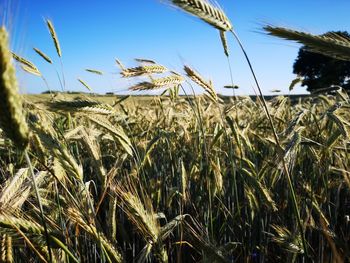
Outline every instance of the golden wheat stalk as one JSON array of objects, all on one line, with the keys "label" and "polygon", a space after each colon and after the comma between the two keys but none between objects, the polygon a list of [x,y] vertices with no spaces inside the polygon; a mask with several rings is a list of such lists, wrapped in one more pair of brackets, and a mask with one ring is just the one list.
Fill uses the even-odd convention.
[{"label": "golden wheat stalk", "polygon": [[41,76],[41,74],[37,67],[31,62],[28,60],[22,57],[21,57],[13,52],[12,51],[12,56],[15,60],[21,64],[21,68],[25,71],[34,75]]},{"label": "golden wheat stalk", "polygon": [[86,88],[90,91],[92,91],[92,90],[88,84],[84,81],[78,78],[78,81]]},{"label": "golden wheat stalk", "polygon": [[174,85],[174,86],[179,85],[184,81],[184,78],[182,76],[178,75],[172,75],[165,77],[156,79],[152,79],[151,82],[146,82],[148,81],[142,82],[141,82],[129,88],[129,90],[134,90],[132,91],[140,90],[138,91],[147,90],[152,90],[165,87],[167,86]]},{"label": "golden wheat stalk", "polygon": [[28,73],[33,74],[33,75],[41,77],[42,75],[40,71],[36,70],[33,70],[35,69],[29,67],[25,65],[21,65],[22,70],[23,70]]},{"label": "golden wheat stalk", "polygon": [[220,37],[224,50],[224,52],[227,57],[229,57],[229,50],[227,40],[225,33],[225,31],[220,30]]},{"label": "golden wheat stalk", "polygon": [[116,58],[115,60],[117,64],[121,70],[125,70],[126,68],[119,59]]},{"label": "golden wheat stalk", "polygon": [[293,30],[288,28],[280,27],[274,27],[269,25],[264,27],[264,30],[268,32],[268,34],[281,38],[298,42],[305,45],[307,49],[313,52],[321,54],[327,56],[342,60],[350,61],[350,39],[340,36],[342,35],[336,34],[314,35],[309,33]]},{"label": "golden wheat stalk", "polygon": [[167,71],[168,69],[165,67],[161,65],[157,65],[156,64],[152,65],[147,65],[131,68],[123,69],[120,74],[124,77],[133,77],[145,75],[150,74],[154,74],[163,73]]},{"label": "golden wheat stalk", "polygon": [[172,3],[182,9],[206,22],[212,26],[222,31],[229,31],[233,28],[230,21],[225,14],[220,8],[215,7],[205,0],[171,0]]},{"label": "golden wheat stalk", "polygon": [[197,72],[192,69],[188,66],[184,65],[184,70],[189,78],[194,82],[204,89],[208,94],[210,99],[217,103],[218,99],[218,98],[216,93],[211,82],[209,82],[205,81],[203,77]]},{"label": "golden wheat stalk", "polygon": [[92,113],[110,115],[115,113],[115,111],[113,107],[108,104],[102,103],[96,101],[85,99],[80,99],[78,100],[60,100],[53,102],[49,103],[50,108],[54,110],[69,111],[75,113],[83,112],[88,113]]},{"label": "golden wheat stalk", "polygon": [[184,78],[182,76],[178,75],[173,75],[165,77],[156,79],[152,79],[152,82],[155,86],[160,87],[172,85],[180,85],[184,80]]},{"label": "golden wheat stalk", "polygon": [[12,56],[16,61],[29,67],[36,68],[33,63],[26,59],[20,56],[13,52],[11,52]]},{"label": "golden wheat stalk", "polygon": [[[105,237],[103,233],[100,232],[92,222],[87,222],[85,218],[87,217],[82,214],[82,212],[74,208],[69,207],[67,211],[67,213],[71,221],[78,225],[92,237],[101,245],[111,258],[109,262],[124,262],[123,259],[122,255],[116,247]],[[111,260],[112,258],[114,260],[112,261]]]},{"label": "golden wheat stalk", "polygon": [[11,139],[18,148],[23,149],[28,145],[29,139],[29,130],[23,113],[21,97],[18,92],[18,86],[15,73],[15,69],[11,61],[12,55],[8,48],[8,39],[7,32],[3,26],[0,30],[0,96],[2,100],[0,104],[0,125],[7,137]]},{"label": "golden wheat stalk", "polygon": [[51,36],[55,46],[56,50],[57,53],[59,57],[62,57],[62,54],[58,38],[54,27],[52,23],[48,18],[46,21],[46,22]]},{"label": "golden wheat stalk", "polygon": [[37,48],[33,48],[36,53],[40,56],[46,61],[51,64],[52,64],[52,61],[47,55]]}]

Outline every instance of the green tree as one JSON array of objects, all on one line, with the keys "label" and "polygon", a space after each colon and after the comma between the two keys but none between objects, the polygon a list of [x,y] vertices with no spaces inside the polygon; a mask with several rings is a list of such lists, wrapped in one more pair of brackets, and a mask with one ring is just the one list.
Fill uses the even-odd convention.
[{"label": "green tree", "polygon": [[[350,90],[350,61],[340,59],[310,51],[306,46],[302,46],[299,51],[299,53],[293,67],[293,72],[302,77],[302,86],[307,86],[307,90],[311,92],[321,89],[325,89],[335,85],[341,86],[349,92]],[[348,32],[342,31],[333,32],[333,31],[322,35],[322,37],[330,37],[343,38],[348,41],[350,40],[350,36]]]}]

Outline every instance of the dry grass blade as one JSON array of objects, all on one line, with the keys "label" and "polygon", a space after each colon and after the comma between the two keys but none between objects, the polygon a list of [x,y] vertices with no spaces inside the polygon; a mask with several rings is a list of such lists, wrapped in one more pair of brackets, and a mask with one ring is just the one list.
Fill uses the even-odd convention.
[{"label": "dry grass blade", "polygon": [[52,64],[52,61],[47,55],[37,48],[33,48],[36,53],[40,56],[46,61],[51,64]]},{"label": "dry grass blade", "polygon": [[57,53],[59,57],[63,57],[62,56],[61,50],[58,38],[54,27],[52,23],[48,18],[46,21],[46,22],[51,36],[55,46],[56,50]]},{"label": "dry grass blade", "polygon": [[215,7],[205,0],[170,0],[173,4],[181,8],[191,14],[198,17],[212,26],[222,31],[229,31],[233,28],[230,21],[225,14],[220,8]]},{"label": "dry grass blade", "polygon": [[11,139],[18,148],[23,149],[28,145],[29,137],[29,131],[22,108],[22,99],[18,92],[18,86],[14,67],[11,61],[12,55],[8,48],[8,42],[6,29],[2,27],[0,30],[0,96],[2,100],[0,104],[0,124],[7,137]]},{"label": "dry grass blade", "polygon": [[265,26],[264,30],[268,32],[268,34],[289,40],[293,40],[305,45],[310,51],[335,58],[343,60],[350,61],[350,40],[335,34],[331,35],[323,35],[319,36],[304,32],[281,27]]}]

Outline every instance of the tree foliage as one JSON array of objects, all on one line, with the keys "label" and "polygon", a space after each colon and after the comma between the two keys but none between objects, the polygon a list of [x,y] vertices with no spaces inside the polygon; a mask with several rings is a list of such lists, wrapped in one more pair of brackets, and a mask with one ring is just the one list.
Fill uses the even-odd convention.
[{"label": "tree foliage", "polygon": [[[321,89],[326,89],[332,86],[337,85],[341,86],[349,92],[350,90],[350,61],[336,59],[329,56],[323,55],[319,53],[315,53],[308,50],[307,46],[302,46],[299,51],[299,53],[293,67],[293,73],[297,74],[302,77],[302,86],[307,86],[307,90],[311,92],[311,93]],[[350,36],[349,33],[344,31],[340,31],[336,32],[329,32],[322,36],[337,35],[349,40]]]}]

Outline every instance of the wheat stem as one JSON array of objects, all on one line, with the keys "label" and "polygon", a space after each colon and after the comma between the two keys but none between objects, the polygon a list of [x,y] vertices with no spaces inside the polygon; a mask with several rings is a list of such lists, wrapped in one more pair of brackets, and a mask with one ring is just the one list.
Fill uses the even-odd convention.
[{"label": "wheat stem", "polygon": [[[242,43],[237,35],[234,30],[230,30],[234,37],[237,41],[241,50],[243,53],[248,65],[253,77],[259,93],[263,106],[266,115],[269,121],[273,134],[275,142],[279,149],[277,150],[283,149],[280,142],[274,125],[272,119],[271,115],[267,106],[267,104],[262,92],[262,90],[258,81],[256,75],[249,58],[246,52]],[[297,221],[300,233],[302,237],[303,248],[306,255],[308,258],[307,246],[306,242],[303,228],[300,215],[293,184],[291,178],[285,159],[282,159],[283,164],[283,168],[287,178],[289,189],[291,193],[294,212],[297,218]]]},{"label": "wheat stem", "polygon": [[29,173],[30,171],[33,186],[39,206],[40,214],[42,221],[44,229],[47,246],[48,247],[49,257],[50,262],[52,262],[52,253],[49,240],[49,236],[48,232],[45,218],[42,204],[40,196],[37,185],[35,180],[35,176],[33,168],[27,150],[24,150],[24,154],[29,168]]}]

